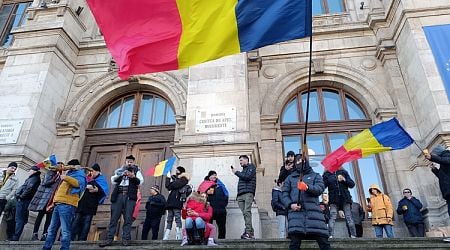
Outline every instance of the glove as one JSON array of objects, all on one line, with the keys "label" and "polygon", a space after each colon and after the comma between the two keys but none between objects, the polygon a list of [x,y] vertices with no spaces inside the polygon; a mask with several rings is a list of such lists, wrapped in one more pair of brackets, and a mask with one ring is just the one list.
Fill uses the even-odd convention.
[{"label": "glove", "polygon": [[305,182],[301,181],[302,182],[298,182],[297,186],[299,190],[304,191],[306,191],[308,188],[308,186]]}]

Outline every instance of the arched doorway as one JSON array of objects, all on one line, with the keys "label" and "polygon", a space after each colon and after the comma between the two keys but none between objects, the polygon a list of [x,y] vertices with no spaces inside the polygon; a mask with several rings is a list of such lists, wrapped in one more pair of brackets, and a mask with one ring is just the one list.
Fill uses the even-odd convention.
[{"label": "arched doorway", "polygon": [[[136,159],[136,163],[141,169],[143,173],[149,168],[172,155],[169,146],[173,144],[175,132],[175,120],[173,107],[165,98],[155,93],[149,92],[138,91],[127,93],[117,97],[105,105],[97,114],[86,131],[86,137],[81,160],[83,165],[90,166],[98,162],[111,187],[110,178],[115,170],[124,163],[126,155],[133,154]],[[144,176],[144,183],[141,187],[142,199],[141,211],[139,216],[133,224],[132,237],[136,239],[141,235],[141,224],[145,216],[145,203],[149,194],[150,185],[158,184],[164,193],[164,177],[150,177]],[[98,212],[94,219],[93,226],[90,233],[89,240],[96,240],[104,238],[110,215],[109,204],[109,199],[107,199],[104,206],[100,207]]]},{"label": "arched doorway", "polygon": [[[319,162],[327,155],[342,145],[347,139],[372,125],[371,121],[368,117],[366,109],[361,104],[358,100],[349,93],[340,88],[325,87],[332,84],[324,84],[324,87],[317,86],[311,90],[310,103],[310,109],[307,142],[308,147],[313,150],[314,155],[310,156],[314,170],[320,174],[322,174],[324,170]],[[290,99],[286,102],[281,114],[281,128],[283,139],[283,154],[290,150],[297,153],[301,151],[305,122],[306,102],[307,94],[304,89],[293,94]],[[347,163],[343,166],[349,173],[356,182],[355,188],[350,190],[353,200],[363,205],[366,203],[365,197],[371,197],[368,193],[368,189],[371,184],[376,183],[381,187],[385,187],[380,168],[380,162],[377,156],[371,156],[353,162]]]}]

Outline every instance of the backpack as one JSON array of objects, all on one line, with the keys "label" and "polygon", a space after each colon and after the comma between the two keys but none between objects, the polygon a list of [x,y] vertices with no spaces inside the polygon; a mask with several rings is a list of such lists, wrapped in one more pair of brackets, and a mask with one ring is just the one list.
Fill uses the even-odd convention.
[{"label": "backpack", "polygon": [[192,186],[190,184],[186,184],[186,185],[179,189],[179,191],[178,191],[180,195],[180,201],[184,202],[182,203],[186,202],[188,196],[190,196],[192,192]]}]

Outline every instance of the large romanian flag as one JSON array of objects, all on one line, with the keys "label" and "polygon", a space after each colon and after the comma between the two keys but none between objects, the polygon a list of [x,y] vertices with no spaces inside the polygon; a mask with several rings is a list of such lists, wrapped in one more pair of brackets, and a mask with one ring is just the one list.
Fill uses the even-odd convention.
[{"label": "large romanian flag", "polygon": [[160,162],[155,166],[151,168],[146,171],[145,176],[156,176],[154,177],[165,175],[171,170],[175,162],[176,158],[177,157],[172,157],[168,159]]},{"label": "large romanian flag", "polygon": [[414,141],[410,135],[403,129],[396,118],[392,118],[392,119],[375,125],[348,139],[343,145],[323,159],[322,164],[329,172],[334,172],[341,167],[344,163],[362,158],[376,153],[393,150],[402,149],[412,144]]},{"label": "large romanian flag", "polygon": [[41,168],[47,168],[47,169],[51,167],[51,166],[55,166],[57,164],[57,160],[55,155],[51,155],[45,159],[41,162],[40,162],[35,165]]},{"label": "large romanian flag", "polygon": [[264,46],[284,41],[310,36],[312,31],[312,19],[311,0],[87,0],[90,8],[103,35],[108,48],[119,67],[119,75],[122,79],[126,79],[131,75],[179,69],[229,55],[252,50]]}]

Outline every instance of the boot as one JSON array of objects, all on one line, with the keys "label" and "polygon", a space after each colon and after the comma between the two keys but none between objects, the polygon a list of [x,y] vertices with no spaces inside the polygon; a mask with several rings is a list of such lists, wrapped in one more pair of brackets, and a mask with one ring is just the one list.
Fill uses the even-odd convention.
[{"label": "boot", "polygon": [[100,243],[99,242],[99,247],[103,247],[110,246],[112,245],[113,241],[112,239],[108,239],[104,241]]},{"label": "boot", "polygon": [[38,241],[39,240],[38,233],[33,233],[31,240],[34,241]]},{"label": "boot", "polygon": [[195,230],[191,228],[192,229],[186,229],[186,235],[188,243],[186,244],[191,245],[195,243]]},{"label": "boot", "polygon": [[197,229],[198,234],[199,238],[199,242],[201,245],[205,244],[205,240],[204,233],[205,235],[205,230],[204,228],[202,229]]},{"label": "boot", "polygon": [[188,244],[188,240],[187,236],[183,236],[182,243],[181,242],[180,246],[183,246]]},{"label": "boot", "polygon": [[177,227],[176,228],[176,240],[181,240],[182,238],[182,232],[181,228]]},{"label": "boot", "polygon": [[171,229],[166,229],[163,237],[163,240],[169,240]]},{"label": "boot", "polygon": [[219,245],[215,243],[213,238],[208,238],[207,246],[216,246]]}]

